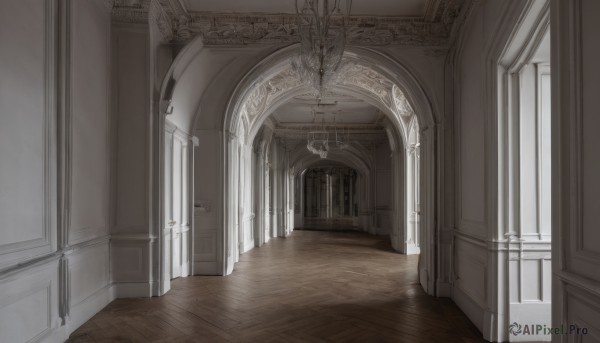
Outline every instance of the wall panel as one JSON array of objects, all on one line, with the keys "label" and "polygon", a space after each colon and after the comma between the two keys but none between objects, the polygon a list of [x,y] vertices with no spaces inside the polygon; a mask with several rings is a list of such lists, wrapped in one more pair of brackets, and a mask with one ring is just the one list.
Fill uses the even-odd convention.
[{"label": "wall panel", "polygon": [[2,163],[0,178],[0,216],[3,225],[0,241],[0,269],[18,260],[50,252],[55,249],[55,187],[56,111],[54,107],[56,90],[54,84],[56,71],[54,54],[57,42],[55,32],[55,5],[54,1],[28,0],[9,0],[2,2],[0,10],[0,66],[1,75],[0,82],[0,159]]},{"label": "wall panel", "polygon": [[80,249],[72,254],[68,255],[69,276],[70,286],[70,302],[71,306],[76,306],[97,292],[108,286],[110,282],[109,248],[108,244],[108,240],[103,240],[95,244]]},{"label": "wall panel", "polygon": [[600,170],[600,159],[598,152],[600,121],[598,117],[600,78],[600,46],[596,43],[600,32],[600,22],[597,17],[600,12],[600,2],[592,0],[552,0],[552,100],[553,132],[558,139],[553,144],[553,168],[559,172],[553,174],[553,195],[557,198],[553,205],[552,236],[564,238],[553,242],[553,251],[558,258],[553,260],[553,326],[573,324],[589,327],[590,334],[576,337],[569,337],[569,341],[588,342],[600,342],[598,323],[600,315],[600,277],[597,272],[600,267],[600,236],[598,228],[600,217],[600,184],[598,177]]},{"label": "wall panel", "polygon": [[485,125],[483,109],[483,100],[482,83],[483,75],[481,50],[483,43],[484,28],[483,15],[481,11],[474,13],[470,24],[471,29],[465,32],[463,50],[458,64],[457,79],[459,89],[457,103],[457,134],[458,145],[457,149],[458,165],[457,181],[458,193],[457,216],[460,225],[457,229],[482,237],[486,237],[485,226],[486,215],[485,206],[485,146],[484,133]]},{"label": "wall panel", "polygon": [[41,340],[50,335],[52,330],[57,328],[60,324],[58,316],[59,312],[58,305],[59,292],[58,269],[59,261],[55,258],[47,262],[22,270],[7,277],[0,278],[0,317],[0,342],[24,342]]},{"label": "wall panel", "polygon": [[110,187],[109,182],[109,113],[110,99],[109,95],[110,61],[110,13],[101,1],[71,1],[71,13],[76,14],[71,17],[70,70],[70,92],[69,96],[70,132],[70,202],[69,243],[74,244],[108,234],[108,200]]},{"label": "wall panel", "polygon": [[196,130],[195,135],[199,141],[199,146],[194,148],[194,164],[195,209],[194,216],[194,273],[204,275],[219,275],[218,264],[221,250],[218,246],[219,239],[220,209],[221,194],[220,183],[215,181],[220,179],[219,172],[220,151],[214,148],[220,145],[221,136],[218,131]]},{"label": "wall panel", "polygon": [[[600,26],[597,15],[600,11],[600,1],[586,0],[581,2],[581,68],[581,120],[579,129],[581,130],[581,168],[582,173],[581,178],[582,186],[582,224],[579,238],[580,249],[592,253],[597,262],[600,262],[600,231],[597,226],[600,221],[600,155],[597,148],[600,144],[600,137],[597,133],[600,129],[600,116],[598,116],[598,108],[600,108],[600,98],[597,93],[600,88],[600,67],[598,63],[600,59],[600,46],[594,43],[600,35]],[[600,280],[597,273],[591,273],[590,277]]]},{"label": "wall panel", "polygon": [[114,91],[121,96],[117,96],[115,101],[116,147],[116,194],[114,206],[114,220],[113,233],[121,232],[136,233],[148,232],[149,166],[148,160],[149,152],[149,128],[150,113],[147,105],[148,101],[149,89],[147,79],[148,75],[147,58],[147,28],[140,26],[125,26],[113,25],[113,53]]},{"label": "wall panel", "polygon": [[488,272],[487,257],[487,252],[480,242],[458,236],[455,237],[454,268],[454,285],[452,293],[452,298],[468,317],[482,332],[484,325],[484,313],[487,306],[487,283],[486,276]]}]

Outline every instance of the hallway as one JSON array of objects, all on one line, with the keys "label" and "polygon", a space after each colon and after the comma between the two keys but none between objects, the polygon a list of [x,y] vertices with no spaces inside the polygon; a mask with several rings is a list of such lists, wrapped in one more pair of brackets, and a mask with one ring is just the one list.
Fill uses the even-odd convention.
[{"label": "hallway", "polygon": [[262,247],[242,255],[233,274],[226,277],[196,276],[174,280],[171,291],[164,296],[144,299],[117,299],[72,334],[70,342],[97,342],[101,341],[140,342],[226,342],[233,341],[258,342],[481,342],[480,333],[450,300],[434,298],[425,294],[417,281],[417,269],[418,255],[407,256],[394,253],[385,238],[361,233],[294,231],[290,237],[274,239]]}]

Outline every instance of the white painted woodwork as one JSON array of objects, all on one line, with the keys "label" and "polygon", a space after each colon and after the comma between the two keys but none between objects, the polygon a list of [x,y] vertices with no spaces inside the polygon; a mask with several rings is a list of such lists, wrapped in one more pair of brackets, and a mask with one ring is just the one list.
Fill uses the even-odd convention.
[{"label": "white painted woodwork", "polygon": [[0,286],[2,290],[0,297],[0,341],[5,342],[20,342],[39,341],[58,342],[66,338],[65,332],[58,333],[61,323],[61,319],[59,315],[59,297],[60,291],[58,270],[60,265],[59,258],[56,256],[47,260],[3,276],[0,280]]},{"label": "white painted woodwork", "polygon": [[[0,84],[0,156],[3,162],[0,177],[0,216],[4,229],[0,241],[0,268],[6,268],[26,259],[50,253],[56,250],[56,148],[56,127],[57,123],[56,102],[57,89],[53,84],[57,79],[55,52],[59,49],[55,32],[58,24],[53,13],[57,10],[55,2],[27,1],[11,1],[3,2],[0,14],[1,26],[0,43],[3,47],[0,53],[2,80]],[[21,34],[15,35],[13,30],[19,30]]]},{"label": "white painted woodwork", "polygon": [[[60,341],[116,297],[160,296],[170,290],[170,279],[194,274],[228,275],[242,254],[304,224],[304,172],[321,161],[284,130],[311,124],[306,87],[294,76],[288,64],[296,46],[280,48],[267,44],[205,46],[199,38],[182,47],[163,44],[165,27],[155,12],[128,23],[113,19],[109,1],[4,0],[0,6],[0,219],[0,342]],[[466,20],[452,35],[448,52],[424,46],[348,47],[335,100],[346,113],[345,120],[366,135],[375,127],[377,139],[354,139],[349,149],[329,153],[328,162],[343,164],[357,171],[354,225],[368,233],[389,235],[395,251],[420,254],[419,281],[428,294],[451,297],[489,340],[496,341],[600,342],[600,277],[600,233],[597,229],[600,213],[600,158],[597,152],[600,98],[599,1],[593,0],[468,1]],[[238,10],[292,13],[289,5],[256,1],[241,5],[230,1],[185,0],[188,9],[223,12]],[[380,0],[356,5],[356,13],[422,16],[429,2]],[[575,324],[592,332],[584,336],[513,336],[507,328],[512,322],[558,326]],[[175,83],[172,99],[163,98],[170,78]],[[169,99],[173,112],[164,114]],[[330,201],[339,194],[327,193]]]},{"label": "white painted woodwork", "polygon": [[219,231],[220,215],[221,211],[218,205],[223,198],[217,182],[207,182],[207,180],[219,180],[220,176],[218,167],[220,154],[219,150],[214,148],[219,146],[219,141],[221,137],[218,132],[197,130],[193,132],[199,141],[199,145],[195,149],[195,171],[194,180],[195,208],[194,214],[195,220],[194,235],[195,239],[193,256],[195,269],[193,274],[208,275],[218,275],[222,272],[219,270],[220,258],[220,252],[224,250],[219,246],[221,232]]},{"label": "white painted woodwork", "polygon": [[[153,214],[150,210],[153,194],[150,187],[151,177],[151,150],[150,141],[154,134],[150,131],[151,119],[148,97],[151,80],[146,76],[150,62],[148,43],[149,29],[148,25],[128,25],[113,23],[112,34],[113,98],[115,139],[114,144],[114,170],[115,184],[113,204],[114,211],[111,232],[111,253],[113,280],[117,297],[133,297],[157,295],[168,290],[168,266],[162,265],[158,269],[163,273],[158,273],[151,266],[152,255],[160,256],[157,236],[165,234],[163,230],[153,229],[150,225]],[[169,256],[163,252],[161,256]]]},{"label": "white painted woodwork", "polygon": [[598,153],[599,136],[596,132],[600,125],[597,109],[600,105],[600,99],[597,95],[600,84],[600,67],[597,62],[600,57],[600,46],[596,43],[600,30],[598,15],[600,11],[600,3],[592,0],[573,0],[559,1],[553,0],[551,4],[552,124],[552,197],[552,236],[562,238],[553,240],[552,283],[552,322],[554,326],[566,323],[588,328],[589,335],[565,337],[554,337],[553,342],[581,341],[586,342],[600,342],[600,326],[597,319],[600,315],[600,278],[597,271],[600,264],[598,223],[600,213],[599,184],[600,160]]},{"label": "white painted woodwork", "polygon": [[0,216],[3,220],[0,251],[0,342],[38,341],[61,342],[74,330],[114,299],[111,283],[109,247],[109,201],[111,185],[110,126],[110,10],[103,1],[5,1],[0,6],[0,66],[2,77],[0,85],[0,158],[3,162],[0,175]]},{"label": "white painted woodwork", "polygon": [[67,336],[115,298],[111,283],[109,246],[111,178],[112,159],[111,154],[111,97],[110,93],[111,49],[110,10],[103,1],[76,2],[70,1],[61,6],[61,11],[69,21],[65,24],[64,32],[69,42],[64,46],[65,60],[69,65],[65,68],[63,113],[64,127],[64,143],[60,154],[64,171],[62,225],[66,233],[61,235],[61,243],[64,256],[61,262],[61,276],[66,284],[62,285],[60,290],[64,296],[61,301]]},{"label": "white painted woodwork", "polygon": [[[550,288],[551,241],[548,205],[551,201],[549,179],[551,173],[548,167],[551,157],[547,144],[550,140],[549,111],[549,73],[547,69],[548,60],[542,60],[548,54],[546,41],[548,25],[548,2],[544,0],[533,0],[509,4],[485,3],[476,4],[466,25],[458,56],[461,67],[456,71],[457,100],[455,104],[457,139],[460,148],[456,154],[461,163],[457,169],[457,208],[458,226],[454,232],[454,281],[453,298],[483,333],[484,338],[493,341],[547,341],[553,338],[549,334],[529,335],[511,335],[507,325],[533,323],[550,326]],[[498,24],[485,15],[498,10]]]},{"label": "white painted woodwork", "polygon": [[189,148],[191,137],[179,129],[166,118],[165,125],[164,157],[163,206],[163,227],[166,258],[163,265],[168,269],[167,276],[169,280],[180,277],[184,277],[190,275],[190,260],[191,246],[190,231],[192,224],[189,186],[190,172],[189,163],[193,156]]}]

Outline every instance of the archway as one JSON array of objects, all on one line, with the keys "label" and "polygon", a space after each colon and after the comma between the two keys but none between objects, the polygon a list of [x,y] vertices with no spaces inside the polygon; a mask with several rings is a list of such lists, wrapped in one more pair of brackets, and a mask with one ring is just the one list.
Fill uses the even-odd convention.
[{"label": "archway", "polygon": [[[420,282],[429,294],[435,294],[436,246],[435,210],[436,196],[434,191],[435,169],[435,121],[425,93],[409,72],[398,63],[380,54],[367,49],[353,49],[346,53],[340,70],[336,90],[365,101],[381,110],[390,124],[386,128],[392,155],[394,194],[394,215],[392,227],[392,244],[396,250],[406,253],[421,251]],[[240,190],[240,163],[250,160],[249,155],[245,156],[264,123],[274,110],[294,97],[310,91],[301,81],[290,66],[289,60],[296,52],[295,46],[291,46],[278,51],[262,61],[250,71],[238,85],[230,99],[224,122],[223,131],[227,133],[224,143],[224,168],[226,180],[223,185],[223,194],[229,194],[225,208],[223,222],[225,228],[222,243],[223,251],[237,251],[237,234],[241,225],[238,210],[236,194],[248,199]],[[294,170],[284,170],[282,176],[283,182],[274,183],[274,187],[284,187],[288,198],[281,215],[282,219],[277,219],[276,224],[284,223],[281,235],[289,234],[290,226],[289,198],[293,199]],[[232,272],[236,257],[235,253],[223,258],[224,274]],[[415,231],[417,221],[423,232],[418,243]],[[401,191],[418,181],[419,187],[412,187],[410,193]],[[286,160],[284,164],[286,169],[295,166]],[[421,197],[414,197],[415,190],[421,192]],[[409,156],[420,156],[421,162],[414,158]],[[415,214],[423,219],[415,220]],[[406,202],[413,202],[409,208]],[[413,168],[409,174],[407,167]]]}]

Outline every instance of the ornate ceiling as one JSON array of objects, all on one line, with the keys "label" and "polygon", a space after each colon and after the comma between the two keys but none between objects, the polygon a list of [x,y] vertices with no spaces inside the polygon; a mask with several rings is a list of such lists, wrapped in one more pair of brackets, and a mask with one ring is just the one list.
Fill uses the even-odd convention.
[{"label": "ornate ceiling", "polygon": [[[113,0],[113,22],[145,23],[151,20],[157,24],[165,43],[183,44],[198,36],[202,38],[205,46],[276,45],[286,45],[298,42],[294,0]],[[382,46],[397,45],[426,47],[433,51],[445,51],[451,42],[471,0],[354,0],[353,11],[348,30],[348,41],[351,46]],[[352,142],[368,149],[387,142],[385,115],[378,108],[367,102],[335,91],[323,99],[328,105],[318,108],[328,125],[349,129]],[[336,83],[340,88],[351,87],[368,91],[373,98],[407,125],[413,112],[404,95],[388,80],[367,66],[347,61],[340,68],[340,76]],[[301,148],[306,145],[306,132],[316,126],[311,112],[315,102],[314,95],[297,95],[288,102],[278,107],[267,121],[275,137],[289,149]],[[244,102],[241,112],[247,127],[253,127],[257,117],[289,90],[301,88],[303,83],[293,70],[286,68],[255,86]],[[334,115],[337,123],[333,123]]]},{"label": "ornate ceiling", "polygon": [[[249,12],[238,12],[238,6],[234,0],[221,1],[195,0],[114,0],[113,19],[118,22],[143,22],[150,18],[157,22],[165,41],[172,42],[185,42],[200,35],[206,45],[288,44],[296,42],[296,17],[293,11],[294,0],[249,0],[239,1],[239,10]],[[462,10],[469,0],[355,0],[353,6],[353,15],[350,20],[348,42],[352,45],[368,46],[389,45],[403,45],[444,47],[448,44],[456,28],[456,22],[462,20]]]}]

